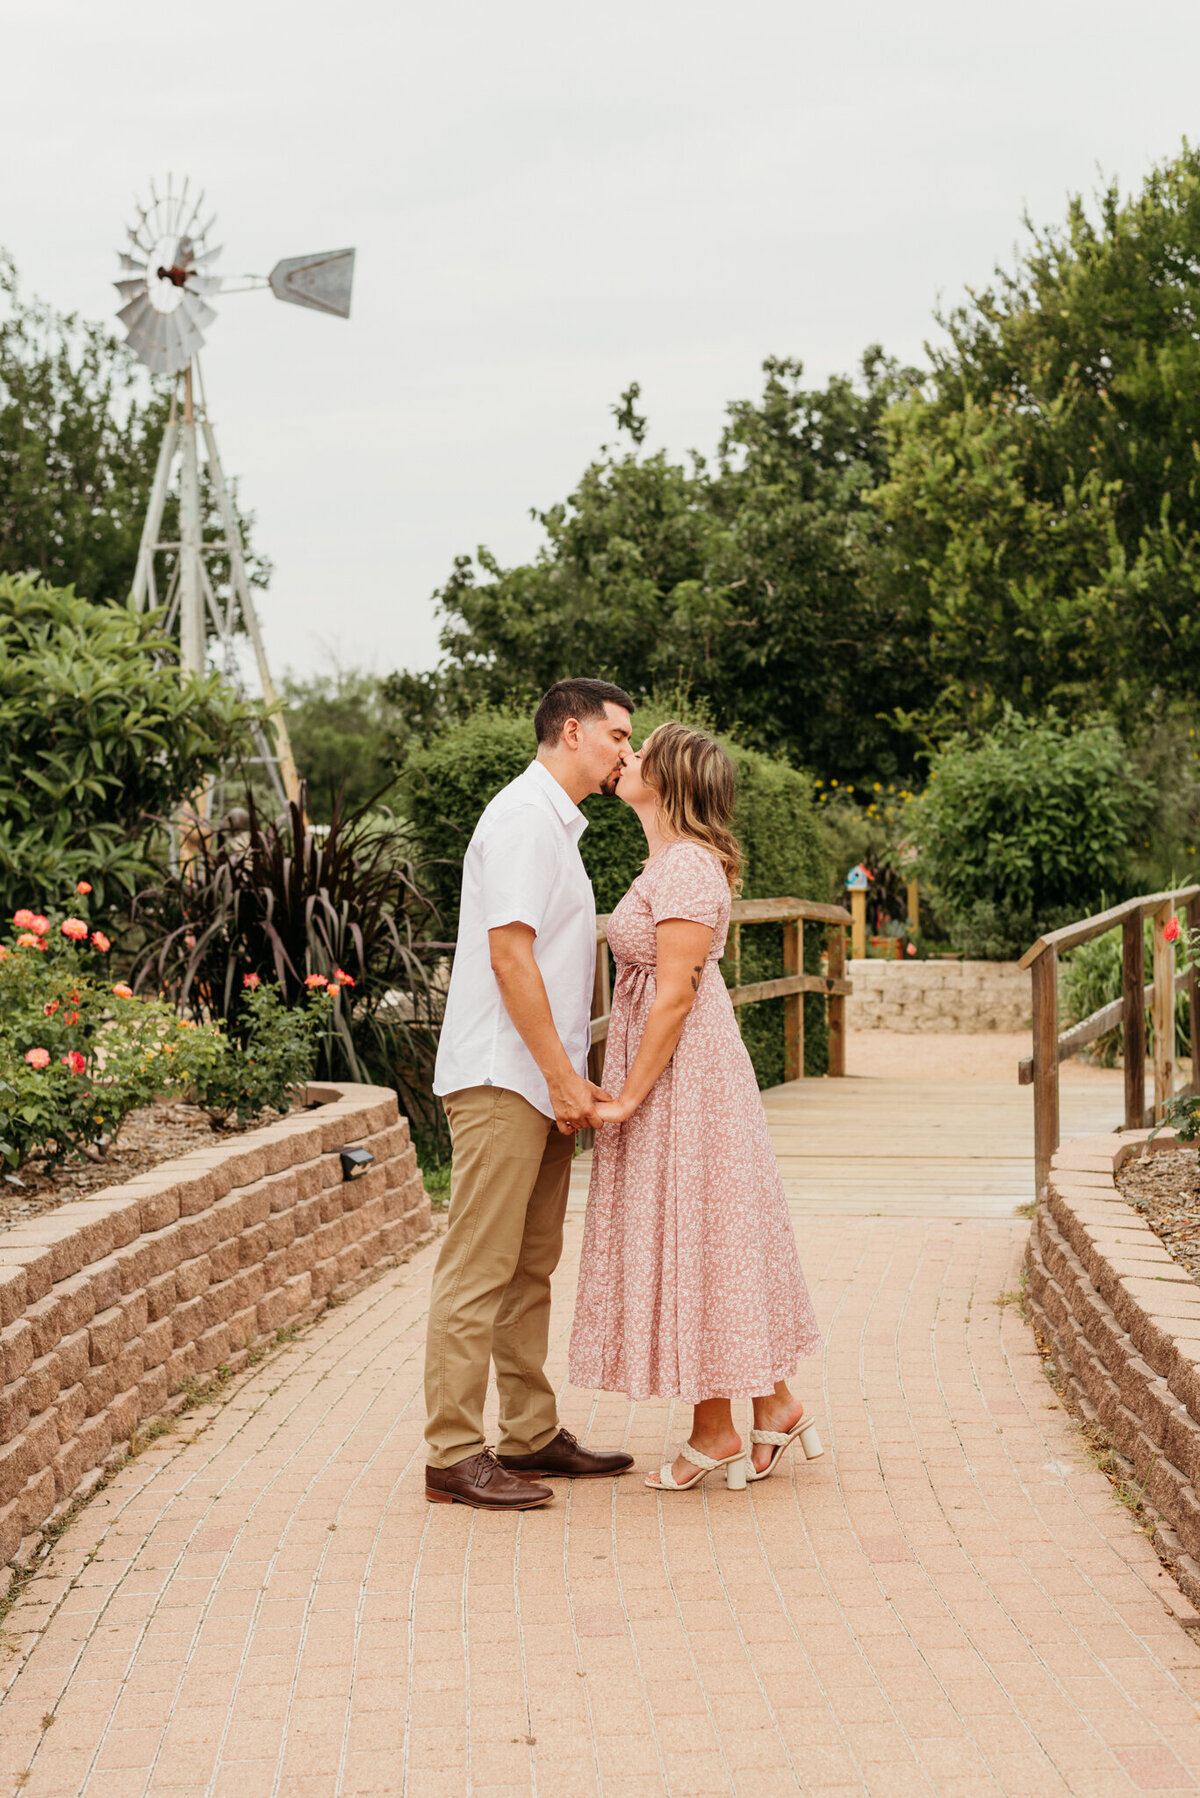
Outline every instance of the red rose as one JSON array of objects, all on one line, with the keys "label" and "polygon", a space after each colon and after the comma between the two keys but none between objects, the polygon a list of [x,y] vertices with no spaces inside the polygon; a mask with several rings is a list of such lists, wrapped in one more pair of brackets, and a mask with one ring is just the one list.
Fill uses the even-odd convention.
[{"label": "red rose", "polygon": [[1177,916],[1171,916],[1164,929],[1163,936],[1166,942],[1174,942],[1180,937],[1180,925]]},{"label": "red rose", "polygon": [[72,1050],[61,1058],[63,1064],[68,1066],[74,1074],[79,1075],[85,1071],[86,1065],[85,1057],[78,1050]]}]

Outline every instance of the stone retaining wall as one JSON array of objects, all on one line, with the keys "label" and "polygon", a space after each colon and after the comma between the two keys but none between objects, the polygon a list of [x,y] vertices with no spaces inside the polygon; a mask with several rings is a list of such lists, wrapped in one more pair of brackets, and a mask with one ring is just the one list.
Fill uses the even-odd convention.
[{"label": "stone retaining wall", "polygon": [[940,1032],[982,1033],[1020,1031],[1029,1028],[1031,1016],[1030,977],[1014,963],[974,961],[896,961],[855,958],[847,963],[854,994],[847,999],[846,1028],[853,1031]]},{"label": "stone retaining wall", "polygon": [[1146,1131],[1075,1140],[1057,1153],[1028,1247],[1028,1308],[1054,1354],[1065,1392],[1087,1420],[1101,1425],[1160,1521],[1155,1546],[1174,1564],[1181,1588],[1195,1605],[1200,1599],[1200,1285],[1173,1259],[1149,1225],[1116,1189],[1114,1174],[1129,1157],[1175,1146],[1174,1133],[1165,1130],[1149,1145]]},{"label": "stone retaining wall", "polygon": [[[87,1484],[139,1424],[178,1407],[191,1383],[225,1363],[237,1370],[253,1344],[271,1339],[281,1326],[308,1321],[372,1269],[388,1264],[431,1230],[430,1208],[395,1094],[388,1089],[346,1084],[308,1087],[308,1110],[171,1161],[144,1175],[0,1234],[0,1566],[56,1510]],[[369,1148],[376,1160],[359,1179],[345,1181],[338,1151],[350,1144]]]}]

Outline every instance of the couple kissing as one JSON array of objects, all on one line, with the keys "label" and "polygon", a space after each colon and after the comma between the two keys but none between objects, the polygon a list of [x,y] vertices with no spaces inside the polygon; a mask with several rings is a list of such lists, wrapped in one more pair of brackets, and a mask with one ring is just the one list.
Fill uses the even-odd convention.
[{"label": "couple kissing", "polygon": [[[425,1362],[427,1499],[499,1510],[534,1508],[553,1499],[548,1477],[610,1477],[632,1468],[632,1454],[587,1448],[559,1424],[555,1392],[546,1374],[553,1272],[560,1258],[576,1130],[596,1130],[569,1368],[572,1385],[692,1404],[690,1439],[644,1481],[657,1491],[686,1491],[720,1468],[732,1488],[766,1477],[795,1442],[809,1459],[822,1452],[816,1427],[786,1383],[799,1359],[821,1345],[756,1082],[720,969],[741,860],[733,831],[734,771],[721,746],[703,733],[669,721],[632,750],[632,698],[607,681],[561,680],[541,699],[535,718],[536,760],[487,804],[464,858],[459,932],[434,1076],[453,1144],[450,1211],[433,1279]],[[611,917],[608,938],[616,969],[602,1087],[586,1078],[597,936],[594,896],[578,847],[586,822],[579,802],[600,792],[631,806],[646,833],[647,861]],[[499,1450],[484,1442],[483,1411],[491,1363],[499,1391]],[[745,1443],[733,1417],[732,1399],[752,1400],[753,1426]]]}]

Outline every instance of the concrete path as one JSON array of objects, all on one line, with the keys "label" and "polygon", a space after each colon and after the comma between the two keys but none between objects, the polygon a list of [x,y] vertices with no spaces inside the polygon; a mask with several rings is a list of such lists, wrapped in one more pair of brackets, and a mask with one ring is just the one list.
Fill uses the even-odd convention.
[{"label": "concrete path", "polygon": [[[1200,1764],[1200,1648],[1183,1625],[1193,1615],[1086,1455],[1042,1372],[1028,1327],[1002,1295],[1016,1291],[1027,1224],[1016,1218],[798,1216],[798,1239],[829,1345],[800,1378],[831,1452],[745,1491],[655,1497],[639,1477],[681,1436],[687,1413],[564,1390],[564,1419],[583,1438],[636,1451],[638,1476],[561,1487],[553,1507],[514,1519],[425,1504],[422,1479],[420,1368],[430,1249],[339,1307],[137,1458],[80,1514],[10,1614],[0,1667],[0,1797],[334,1798],[334,1794],[637,1798],[805,1792],[886,1798],[1194,1793]],[[562,1376],[581,1221],[572,1215],[558,1289],[553,1365]]]}]

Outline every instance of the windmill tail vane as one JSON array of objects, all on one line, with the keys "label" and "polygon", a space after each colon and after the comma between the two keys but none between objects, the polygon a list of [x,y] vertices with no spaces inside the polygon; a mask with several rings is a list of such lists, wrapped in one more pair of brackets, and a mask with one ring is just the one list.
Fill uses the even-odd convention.
[{"label": "windmill tail vane", "polygon": [[[279,300],[346,319],[349,315],[356,251],[345,249],[284,258],[265,276],[241,276],[227,282],[214,269],[222,247],[208,245],[216,214],[204,217],[204,191],[192,197],[188,179],[177,189],[170,175],[162,192],[151,182],[149,204],[137,203],[135,221],[126,228],[127,247],[118,252],[119,313],[129,347],[153,374],[174,376],[171,413],[162,438],[142,534],[131,596],[138,609],[165,605],[167,629],[178,634],[182,669],[201,674],[209,665],[210,641],[222,676],[245,697],[235,639],[239,620],[252,644],[263,699],[269,709],[278,702],[247,574],[245,552],[236,511],[224,474],[199,372],[199,352],[218,313],[210,302],[220,294],[269,289]],[[299,801],[299,779],[283,719],[277,713],[266,728],[257,727],[258,751],[279,800]],[[221,537],[206,536],[201,503],[201,448],[220,522]],[[163,540],[163,519],[178,468],[178,539]],[[156,572],[158,557],[171,558],[161,595]],[[217,568],[226,570],[227,596],[222,605]],[[213,794],[200,800],[196,809],[207,813]]]}]

